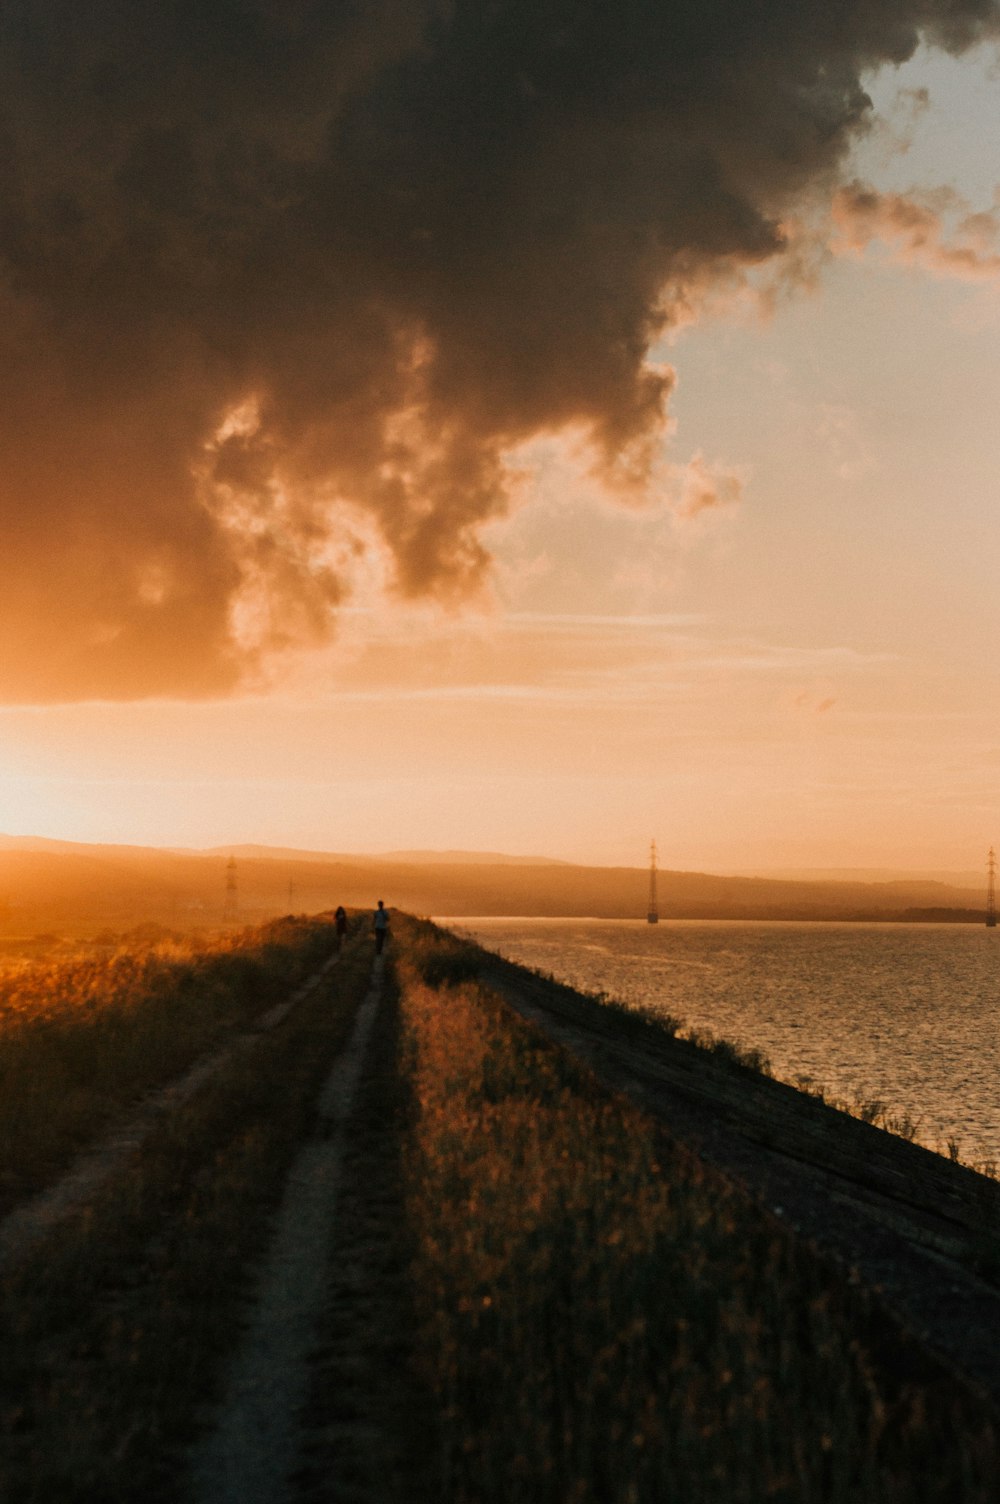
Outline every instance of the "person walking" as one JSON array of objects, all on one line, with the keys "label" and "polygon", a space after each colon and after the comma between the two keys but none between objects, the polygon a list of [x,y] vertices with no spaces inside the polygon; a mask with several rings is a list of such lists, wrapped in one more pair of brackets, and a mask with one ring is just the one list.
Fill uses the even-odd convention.
[{"label": "person walking", "polygon": [[384,905],[384,901],[379,899],[373,918],[373,923],[376,955],[381,955],[383,950],[389,927],[389,914]]},{"label": "person walking", "polygon": [[341,949],[347,929],[347,915],[343,906],[339,905],[335,911],[334,917],[337,945],[336,947],[338,951]]}]

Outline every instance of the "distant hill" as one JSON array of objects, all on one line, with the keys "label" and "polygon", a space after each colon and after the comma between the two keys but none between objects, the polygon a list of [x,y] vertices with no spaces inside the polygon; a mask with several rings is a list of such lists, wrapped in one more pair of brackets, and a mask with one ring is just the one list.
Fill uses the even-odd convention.
[{"label": "distant hill", "polygon": [[164,849],[133,845],[100,844],[68,841],[41,837],[0,834],[0,850],[23,851],[73,855],[93,855],[98,853],[126,855],[130,854],[145,855],[154,851],[167,854]]},{"label": "distant hill", "polygon": [[907,884],[923,882],[941,884],[951,887],[977,889],[985,893],[986,875],[985,860],[982,869],[973,870],[927,869],[905,870],[894,868],[795,868],[751,869],[740,875],[776,880],[813,882],[864,883],[902,883]]},{"label": "distant hill", "polygon": [[193,857],[230,859],[230,857],[266,860],[324,862],[348,862],[359,858],[346,854],[334,853],[318,849],[274,847],[251,843],[243,843],[209,848],[171,848],[176,854]]},{"label": "distant hill", "polygon": [[417,850],[356,854],[297,848],[278,848],[257,844],[239,844],[232,846],[222,846],[201,850],[177,848],[178,854],[281,860],[321,861],[329,863],[378,862],[400,862],[408,864],[555,866],[569,865],[558,859],[539,856],[523,856],[489,852]]},{"label": "distant hill", "polygon": [[[647,868],[604,868],[487,853],[404,852],[365,857],[242,844],[203,852],[0,837],[0,933],[22,935],[43,931],[82,934],[105,928],[122,930],[150,920],[182,930],[221,924],[229,857],[236,857],[239,914],[247,923],[286,912],[321,912],[340,904],[370,909],[380,896],[389,906],[443,918],[475,915],[634,918],[646,915]],[[925,880],[860,881],[814,881],[663,871],[659,874],[659,909],[664,920],[690,918],[978,921],[983,911],[981,890]]]},{"label": "distant hill", "polygon": [[537,856],[508,855],[492,852],[414,850],[410,851],[397,851],[381,854],[379,860],[418,864],[455,865],[533,866],[564,867],[572,865],[559,859]]}]

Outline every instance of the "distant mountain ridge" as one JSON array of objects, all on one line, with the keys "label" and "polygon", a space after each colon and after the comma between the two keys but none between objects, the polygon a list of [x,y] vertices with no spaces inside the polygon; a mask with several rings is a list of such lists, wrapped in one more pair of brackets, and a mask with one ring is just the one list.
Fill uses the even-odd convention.
[{"label": "distant mountain ridge", "polygon": [[[340,904],[364,910],[382,897],[389,906],[446,920],[477,915],[645,920],[649,870],[643,866],[575,866],[569,862],[463,851],[410,851],[364,856],[242,844],[197,851],[59,841],[38,836],[0,836],[0,935],[87,934],[103,931],[123,932],[150,921],[171,929],[218,928],[234,907],[227,883],[230,856],[236,858],[236,919],[249,923],[288,913],[322,913]],[[679,919],[937,920],[983,922],[983,895],[981,887],[958,887],[932,880],[854,881],[803,881],[663,870],[659,874],[660,917],[667,923]]]},{"label": "distant mountain ridge", "polygon": [[781,881],[819,882],[841,882],[874,884],[927,882],[962,888],[980,888],[985,892],[986,873],[985,861],[982,869],[926,869],[904,870],[880,867],[864,868],[750,868],[738,875]]},{"label": "distant mountain ridge", "polygon": [[422,864],[493,865],[564,867],[574,865],[560,859],[538,856],[507,855],[502,853],[453,850],[436,851],[432,850],[411,850],[407,851],[396,851],[380,854],[378,859],[388,861],[411,862]]},{"label": "distant mountain ridge", "polygon": [[[373,908],[378,897],[393,907],[447,919],[474,915],[645,919],[649,870],[643,867],[586,867],[565,862],[488,853],[409,851],[370,856],[240,844],[199,851],[57,841],[46,838],[0,836],[0,932],[10,935],[49,931],[84,934],[103,928],[119,931],[150,920],[177,929],[219,926],[227,903],[226,874],[230,857],[237,859],[237,915],[246,923],[289,912],[322,912],[342,903],[352,908]],[[870,882],[793,880],[666,870],[659,872],[659,904],[661,919],[772,919],[981,921],[985,897],[980,886],[964,888],[928,879]]]},{"label": "distant mountain ridge", "polygon": [[559,859],[540,856],[526,856],[489,852],[420,849],[392,851],[379,853],[337,853],[312,849],[270,847],[262,844],[245,843],[233,846],[218,846],[203,850],[181,849],[185,855],[212,855],[270,859],[306,860],[330,862],[346,862],[369,861],[414,863],[424,865],[431,864],[543,866],[562,866],[571,865]]},{"label": "distant mountain ridge", "polygon": [[[213,857],[345,863],[392,861],[425,865],[497,865],[579,868],[598,871],[634,870],[618,867],[595,867],[553,857],[481,851],[425,848],[362,853],[330,851],[326,849],[273,846],[262,843],[235,843],[205,847],[160,847],[126,843],[95,843],[36,836],[0,833],[0,850],[44,851],[71,854],[154,854],[209,858]],[[746,868],[718,879],[722,881],[736,880],[801,884],[928,887],[985,891],[985,870],[916,869],[911,871],[884,867],[790,868]]]}]

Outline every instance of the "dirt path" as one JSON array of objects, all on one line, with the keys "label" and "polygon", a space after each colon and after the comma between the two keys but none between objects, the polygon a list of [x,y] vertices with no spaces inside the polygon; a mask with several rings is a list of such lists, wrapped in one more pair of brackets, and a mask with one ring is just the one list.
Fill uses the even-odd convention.
[{"label": "dirt path", "polygon": [[232,1364],[223,1401],[213,1428],[192,1454],[188,1496],[193,1504],[278,1504],[291,1496],[291,1477],[300,1462],[303,1442],[299,1418],[309,1393],[311,1355],[326,1302],[329,1254],[346,1146],[346,1129],[383,994],[383,959],[375,959],[369,990],[358,1010],[351,1036],[329,1073],[318,1099],[314,1136],[302,1146],[292,1166],[277,1216],[269,1253],[259,1275],[255,1301],[249,1324]]},{"label": "dirt path", "polygon": [[0,1222],[0,1269],[25,1257],[58,1224],[89,1201],[98,1189],[119,1172],[164,1116],[181,1108],[198,1090],[229,1063],[253,1047],[261,1035],[277,1027],[303,998],[315,989],[340,958],[336,952],[289,997],[262,1013],[253,1024],[219,1049],[200,1059],[183,1075],[148,1097],[131,1118],[115,1127],[106,1137],[83,1152],[57,1182],[19,1205]]},{"label": "dirt path", "polygon": [[859,1274],[908,1332],[994,1403],[1000,1402],[1000,1304],[998,1242],[1000,1231],[1000,1184],[900,1138],[849,1117],[774,1079],[725,1068],[704,1052],[636,1023],[631,1028],[600,1004],[492,957],[482,976],[515,1009],[585,1061],[605,1085],[624,1092],[668,1127],[671,1135],[745,1187],[802,1236]]}]

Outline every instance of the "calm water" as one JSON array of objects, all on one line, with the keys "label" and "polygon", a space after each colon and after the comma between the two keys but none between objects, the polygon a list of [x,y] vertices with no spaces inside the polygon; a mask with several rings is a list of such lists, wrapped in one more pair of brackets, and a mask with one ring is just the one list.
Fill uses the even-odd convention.
[{"label": "calm water", "polygon": [[892,1113],[917,1120],[920,1141],[942,1148],[951,1137],[959,1141],[962,1158],[1000,1160],[1000,1083],[997,1078],[1000,1025],[1000,931],[975,926],[693,921],[672,921],[655,927],[633,921],[474,918],[444,921],[514,960],[551,973],[570,984],[669,1012],[687,1028],[699,1028],[765,1051],[777,1076],[790,1081],[807,1078],[841,1101],[881,1099]]}]

